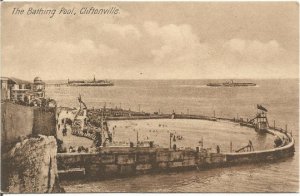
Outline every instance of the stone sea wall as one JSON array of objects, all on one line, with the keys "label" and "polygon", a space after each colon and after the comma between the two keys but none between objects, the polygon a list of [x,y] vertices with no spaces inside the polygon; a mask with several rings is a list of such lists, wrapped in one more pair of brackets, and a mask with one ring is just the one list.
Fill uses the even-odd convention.
[{"label": "stone sea wall", "polygon": [[225,153],[227,162],[233,165],[233,164],[248,163],[258,162],[267,161],[272,161],[277,160],[279,159],[293,156],[295,151],[294,143],[294,139],[289,135],[287,135],[289,139],[289,143],[286,145],[277,148],[259,151],[248,152],[234,153]]},{"label": "stone sea wall", "polygon": [[86,175],[89,178],[110,178],[116,176],[126,176],[147,173],[176,170],[177,171],[191,169],[195,169],[199,170],[214,167],[221,167],[232,166],[237,164],[261,162],[272,161],[293,156],[295,151],[294,146],[294,140],[288,133],[287,136],[290,142],[285,145],[277,148],[267,150],[235,153],[211,153],[203,149],[204,150],[189,149],[181,150],[161,148],[125,147],[102,147],[98,153],[58,153],[57,158],[58,170],[62,177],[66,178],[70,178],[69,174],[73,174],[76,171]]}]

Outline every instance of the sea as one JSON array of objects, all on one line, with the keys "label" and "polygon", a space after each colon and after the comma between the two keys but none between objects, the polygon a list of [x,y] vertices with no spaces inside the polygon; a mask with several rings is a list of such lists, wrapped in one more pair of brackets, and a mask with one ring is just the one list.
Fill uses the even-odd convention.
[{"label": "sea", "polygon": [[[296,151],[293,157],[271,163],[249,164],[224,168],[218,168],[201,171],[194,171],[153,174],[107,180],[89,181],[83,180],[63,181],[62,185],[67,192],[187,192],[299,192],[299,79],[278,79],[256,80],[243,79],[235,82],[252,82],[258,84],[253,87],[209,87],[205,84],[212,82],[222,82],[226,80],[113,80],[115,86],[105,87],[78,87],[52,84],[63,83],[67,81],[47,81],[46,96],[55,99],[59,106],[80,107],[77,98],[80,94],[88,108],[97,108],[108,107],[128,109],[135,111],[169,113],[173,112],[178,113],[200,114],[209,116],[250,119],[254,117],[257,111],[257,103],[268,109],[269,124],[288,129],[296,140]],[[223,139],[222,133],[215,135],[217,141]]]}]

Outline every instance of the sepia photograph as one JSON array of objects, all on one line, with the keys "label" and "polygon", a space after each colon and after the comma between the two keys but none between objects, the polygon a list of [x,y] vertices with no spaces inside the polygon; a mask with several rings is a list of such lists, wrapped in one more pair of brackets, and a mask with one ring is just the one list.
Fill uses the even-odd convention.
[{"label": "sepia photograph", "polygon": [[5,2],[1,6],[1,194],[20,193],[299,193],[299,5],[298,1],[282,2],[251,2],[152,1],[124,2],[120,1],[28,2]]}]

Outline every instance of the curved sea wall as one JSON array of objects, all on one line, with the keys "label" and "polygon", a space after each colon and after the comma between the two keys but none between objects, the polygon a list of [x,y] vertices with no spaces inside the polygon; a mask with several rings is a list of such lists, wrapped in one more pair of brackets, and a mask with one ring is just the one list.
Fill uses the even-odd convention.
[{"label": "curved sea wall", "polygon": [[[147,173],[175,170],[198,169],[198,170],[213,167],[221,167],[232,166],[238,164],[261,162],[273,161],[293,156],[295,150],[293,137],[287,133],[274,130],[269,133],[277,135],[281,138],[283,145],[279,147],[267,150],[247,152],[223,153],[214,153],[204,149],[196,149],[186,148],[185,150],[162,148],[138,147],[103,147],[96,153],[58,153],[57,158],[59,174],[63,177],[68,178],[69,174],[79,173],[86,174],[87,177],[106,178],[110,178],[116,176],[124,176]],[[285,136],[284,141],[283,142],[282,134]]]},{"label": "curved sea wall", "polygon": [[267,161],[271,161],[280,159],[293,156],[295,151],[294,144],[294,139],[288,134],[286,134],[287,137],[289,141],[289,143],[283,146],[276,148],[266,150],[249,152],[233,153],[225,153],[226,158],[226,162],[229,164],[234,164],[239,163],[237,164],[244,163],[258,162]]}]

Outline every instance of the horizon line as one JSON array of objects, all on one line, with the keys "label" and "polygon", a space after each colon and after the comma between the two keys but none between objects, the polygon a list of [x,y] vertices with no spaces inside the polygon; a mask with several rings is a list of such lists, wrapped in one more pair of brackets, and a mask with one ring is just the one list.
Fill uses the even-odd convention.
[{"label": "horizon line", "polygon": [[[243,78],[236,78],[232,77],[224,78],[105,78],[99,77],[102,78],[97,80],[273,80],[277,79],[281,80],[288,79],[299,79],[299,77],[282,77],[278,78],[274,77],[264,78],[259,77],[257,78],[251,78],[247,77]],[[71,78],[63,79],[45,79],[41,77],[42,79],[42,80],[46,81],[61,80],[69,80],[67,79],[74,80],[85,80],[94,79],[92,78],[88,78],[90,79],[84,78],[75,78],[69,79]],[[13,78],[11,77],[13,77],[25,80],[31,80],[36,77],[40,77],[39,75],[32,77],[32,79],[25,79],[20,77],[10,76],[5,76],[1,75],[1,77]]]},{"label": "horizon line", "polygon": [[[104,78],[99,80],[246,80],[244,79],[253,80],[266,80],[283,79],[299,79],[299,77],[286,77],[282,78]],[[47,80],[69,80],[67,79],[44,79]],[[69,79],[72,80],[79,80],[79,78],[74,78],[76,79]],[[80,78],[81,80],[85,80],[84,78]]]}]

